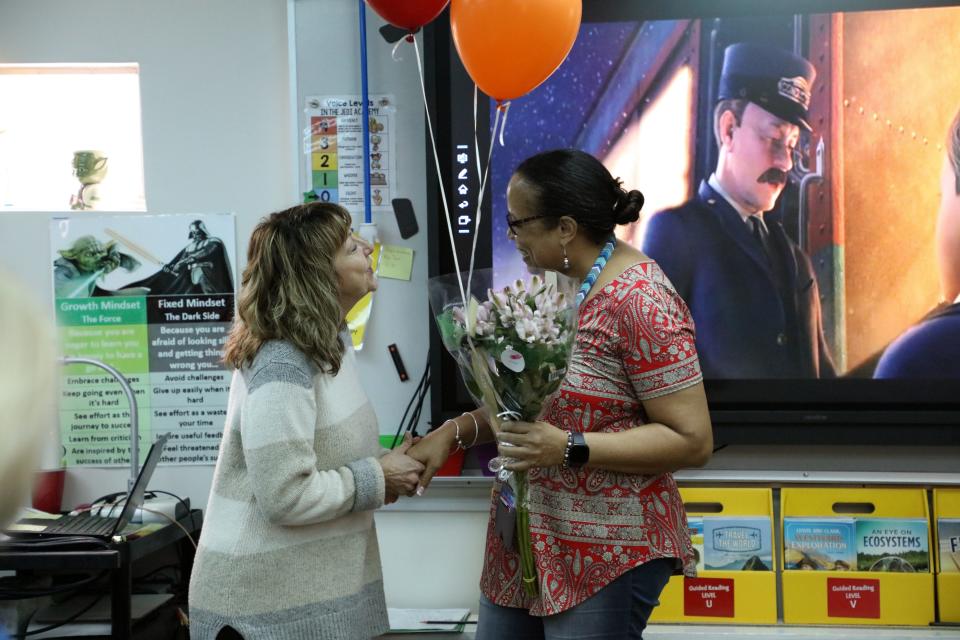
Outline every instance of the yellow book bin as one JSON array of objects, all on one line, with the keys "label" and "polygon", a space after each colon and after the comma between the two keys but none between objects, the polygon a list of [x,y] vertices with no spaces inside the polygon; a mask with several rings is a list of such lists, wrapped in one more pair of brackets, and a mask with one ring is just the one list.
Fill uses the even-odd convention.
[{"label": "yellow book bin", "polygon": [[[933,558],[930,541],[928,505],[924,489],[877,488],[784,488],[781,492],[781,538],[783,546],[779,555],[782,578],[784,623],[792,624],[871,625],[927,625],[934,620],[934,577],[929,568]],[[893,551],[902,540],[916,540],[922,545],[924,535],[928,551],[926,571],[913,571],[896,553],[884,551],[885,544]],[[824,567],[849,567],[849,570],[832,570]],[[868,570],[859,570],[858,565],[866,566]]]},{"label": "yellow book bin", "polygon": [[935,560],[939,615],[939,620],[943,622],[960,623],[960,489],[934,489],[934,496]]},{"label": "yellow book bin", "polygon": [[[775,558],[771,557],[768,570],[701,570],[695,580],[673,575],[661,595],[660,604],[651,615],[651,622],[659,623],[670,622],[736,624],[777,624]],[[771,555],[775,555],[772,531],[773,524],[772,493],[769,488],[680,488],[680,494],[687,508],[688,518],[693,522],[698,518],[726,519],[725,524],[734,524],[742,518],[748,519],[751,527],[770,527],[761,533],[764,546],[768,543]]]}]

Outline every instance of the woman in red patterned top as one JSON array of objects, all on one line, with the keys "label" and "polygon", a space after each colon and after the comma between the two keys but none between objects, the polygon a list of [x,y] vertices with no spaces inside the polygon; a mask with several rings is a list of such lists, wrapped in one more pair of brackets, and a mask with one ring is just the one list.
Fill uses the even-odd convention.
[{"label": "woman in red patterned top", "polygon": [[[498,435],[502,454],[517,461],[507,468],[528,471],[531,538],[538,577],[538,596],[529,598],[522,589],[519,558],[496,534],[495,516],[499,490],[495,487],[482,574],[478,640],[587,638],[639,638],[666,582],[673,573],[695,574],[694,552],[687,532],[685,512],[671,471],[705,464],[712,452],[712,433],[695,345],[693,324],[688,308],[658,266],[644,254],[612,238],[615,225],[636,222],[644,199],[638,190],[626,192],[599,161],[577,150],[557,150],[536,155],[520,164],[507,189],[509,235],[529,267],[556,271],[589,283],[592,266],[601,268],[580,307],[578,330],[570,366],[559,391],[549,399],[539,421],[505,423]],[[485,414],[481,409],[444,424],[408,452],[427,466],[421,485],[426,485],[452,445],[493,439]],[[605,267],[597,260],[609,242],[614,246]]]}]

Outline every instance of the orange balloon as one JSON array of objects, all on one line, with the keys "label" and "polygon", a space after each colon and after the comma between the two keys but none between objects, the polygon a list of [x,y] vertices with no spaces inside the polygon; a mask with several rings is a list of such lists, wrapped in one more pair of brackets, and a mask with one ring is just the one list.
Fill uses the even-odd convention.
[{"label": "orange balloon", "polygon": [[581,0],[451,0],[450,16],[453,39],[461,59],[470,76],[485,94],[500,101],[514,99],[529,92],[549,77],[567,56],[578,34],[582,10]]}]

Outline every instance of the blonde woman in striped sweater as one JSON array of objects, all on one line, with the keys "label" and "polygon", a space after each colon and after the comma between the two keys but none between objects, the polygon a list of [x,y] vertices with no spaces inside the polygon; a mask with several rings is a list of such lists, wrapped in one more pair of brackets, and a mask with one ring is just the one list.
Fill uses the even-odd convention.
[{"label": "blonde woman in striped sweater", "polygon": [[341,337],[346,312],[377,284],[370,262],[371,248],[350,233],[350,215],[338,205],[315,202],[272,214],[254,228],[238,301],[238,316],[225,348],[225,360],[235,367],[224,433],[190,586],[191,638],[204,640],[216,638],[358,640],[386,632],[387,622],[373,511],[400,496],[414,493],[423,466],[405,454],[410,442],[390,452],[379,448],[377,420],[357,377],[353,353]]}]

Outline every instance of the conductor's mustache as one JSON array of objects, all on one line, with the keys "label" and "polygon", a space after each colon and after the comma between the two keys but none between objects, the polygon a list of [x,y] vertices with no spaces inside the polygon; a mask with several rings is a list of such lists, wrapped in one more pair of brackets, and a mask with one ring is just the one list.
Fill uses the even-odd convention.
[{"label": "conductor's mustache", "polygon": [[787,175],[784,171],[774,168],[770,168],[759,177],[757,181],[759,183],[768,183],[782,186],[786,184],[787,180]]}]

